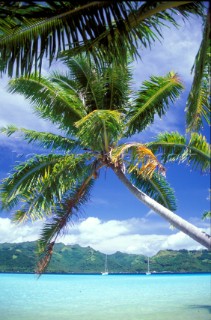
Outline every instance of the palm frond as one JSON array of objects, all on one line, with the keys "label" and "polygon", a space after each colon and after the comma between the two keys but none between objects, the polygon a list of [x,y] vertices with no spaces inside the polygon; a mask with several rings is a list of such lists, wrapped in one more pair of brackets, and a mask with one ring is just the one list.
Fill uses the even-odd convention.
[{"label": "palm frond", "polygon": [[147,146],[151,149],[153,153],[161,155],[161,159],[164,163],[168,161],[176,161],[182,158],[187,145],[187,142],[185,137],[177,132],[170,132],[172,133],[165,132],[167,133],[162,133],[158,135],[156,139],[152,142],[148,143]]},{"label": "palm frond", "polygon": [[24,220],[30,218],[35,219],[38,215],[40,218],[44,214],[51,214],[51,208],[53,204],[61,199],[61,195],[75,185],[76,182],[81,180],[86,172],[90,170],[89,166],[86,165],[86,161],[90,159],[91,155],[84,154],[80,156],[68,155],[59,155],[51,154],[47,156],[36,156],[28,161],[19,165],[14,168],[15,172],[3,181],[1,189],[2,197],[2,204],[5,209],[12,209],[19,202],[24,202],[24,204],[14,217],[14,220]]},{"label": "palm frond", "polygon": [[209,171],[211,157],[210,159],[210,146],[207,141],[205,137],[197,133],[192,133],[189,141],[183,136],[176,132],[171,133],[166,133],[158,135],[157,139],[153,142],[146,144],[155,154],[160,153],[162,158],[163,162],[172,161],[176,161],[185,162],[189,165],[194,169],[199,169],[205,172]]},{"label": "palm frond", "polygon": [[79,138],[83,145],[93,149],[94,150],[109,151],[109,146],[116,143],[118,139],[121,134],[123,127],[122,118],[121,120],[121,115],[118,111],[110,110],[95,110],[77,122],[75,124],[78,129],[77,136]]},{"label": "palm frond", "polygon": [[[54,210],[54,215],[51,221],[46,223],[42,231],[41,236],[38,242],[40,251],[44,257],[42,257],[38,263],[36,273],[41,275],[50,262],[50,258],[52,255],[53,250],[53,246],[57,238],[61,233],[67,225],[73,215],[78,215],[79,209],[83,205],[89,200],[90,196],[90,190],[93,186],[93,182],[92,175],[82,182],[84,183],[78,185],[73,189],[64,194],[61,201],[55,205]],[[51,248],[51,252],[49,252],[49,247]]]},{"label": "palm frond", "polygon": [[157,169],[163,172],[164,172],[164,169],[152,152],[145,145],[138,143],[128,143],[117,147],[111,151],[111,160],[114,164],[114,166],[118,166],[119,164],[123,164],[125,159],[125,163],[128,163],[127,168],[128,172],[130,173],[134,171],[138,172],[138,174],[142,175],[142,177],[150,179],[153,175],[154,171]]},{"label": "palm frond", "polygon": [[52,150],[58,150],[67,151],[69,152],[79,148],[80,146],[79,141],[75,140],[51,133],[45,132],[38,132],[36,131],[23,128],[17,128],[17,127],[13,125],[9,125],[9,126],[0,129],[0,133],[1,132],[5,134],[9,137],[15,133],[20,133],[22,137],[23,136],[24,140],[28,141],[28,143],[35,142],[40,146],[42,147],[49,148]]},{"label": "palm frond", "polygon": [[31,75],[30,78],[20,78],[12,80],[9,83],[8,91],[11,93],[18,93],[24,95],[24,97],[30,101],[34,109],[36,114],[42,118],[50,120],[54,123],[59,124],[61,129],[68,130],[73,129],[74,122],[80,119],[84,115],[84,111],[80,100],[73,91],[65,91],[60,88],[55,84],[52,83],[49,79],[41,78],[39,80],[33,75]]},{"label": "palm frond", "polygon": [[175,211],[177,207],[176,202],[174,191],[170,186],[166,179],[161,175],[155,172],[153,174],[151,178],[150,179],[142,176],[142,174],[140,174],[136,171],[131,172],[131,177],[134,184],[137,188],[141,190],[149,196],[170,210]]},{"label": "palm frond", "polygon": [[102,108],[103,96],[103,83],[101,77],[100,71],[94,64],[89,62],[85,56],[86,55],[82,55],[75,58],[71,58],[68,56],[62,56],[61,59],[68,68],[69,72],[69,76],[74,82],[80,95],[82,98],[83,102],[86,107],[88,112],[98,109]]},{"label": "palm frond", "polygon": [[192,133],[191,136],[190,140],[188,144],[188,150],[186,158],[188,163],[188,164],[192,166],[192,168],[201,170],[203,172],[210,172],[210,160],[211,162],[210,146],[206,140],[205,136],[203,136],[200,134],[196,133]]},{"label": "palm frond", "polygon": [[[50,64],[60,51],[69,49],[72,55],[82,51],[86,51],[88,56],[92,56],[99,65],[102,60],[115,60],[119,62],[123,61],[126,56],[128,51],[132,55],[137,57],[139,44],[146,47],[151,45],[151,43],[162,36],[160,29],[165,23],[168,24],[177,25],[176,20],[172,17],[179,12],[184,18],[188,18],[190,13],[197,14],[201,14],[203,4],[196,1],[190,3],[184,2],[163,2],[147,1],[138,3],[134,1],[88,1],[84,0],[80,5],[77,1],[66,2],[62,1],[43,1],[38,4],[35,2],[24,11],[24,7],[28,2],[24,2],[18,10],[14,2],[6,3],[4,1],[1,7],[2,17],[0,14],[0,55],[6,62],[5,70],[12,77],[14,66],[16,69],[16,75],[22,74],[30,74],[33,67],[36,72],[41,71],[43,57],[48,56]],[[20,12],[22,8],[22,17]]]},{"label": "palm frond", "polygon": [[203,37],[199,50],[196,56],[192,71],[194,70],[194,77],[191,89],[187,100],[186,109],[186,119],[187,131],[199,131],[203,126],[204,121],[210,125],[210,70],[210,54],[211,50],[210,41],[211,36],[210,31],[210,7],[209,12],[207,16],[204,28]]},{"label": "palm frond", "polygon": [[177,74],[170,72],[166,76],[162,77],[156,77],[154,76],[150,78],[150,81],[145,81],[142,87],[139,92],[134,105],[130,109],[127,116],[128,126],[128,130],[127,135],[131,135],[141,131],[154,121],[154,117],[157,113],[159,117],[165,114],[171,102],[173,103],[179,96],[183,88],[183,86]]},{"label": "palm frond", "polygon": [[45,176],[49,169],[50,168],[54,167],[54,165],[60,161],[64,157],[61,155],[57,155],[51,154],[47,156],[37,155],[33,158],[25,162],[21,163],[14,167],[14,170],[9,177],[3,180],[1,187],[2,201],[4,208],[9,208],[13,207],[13,203],[17,197],[19,197],[23,193],[28,193],[31,189],[34,184],[35,187],[40,175]]},{"label": "palm frond", "polygon": [[[47,247],[44,254],[42,256],[38,262],[37,265],[35,272],[38,274],[38,279],[44,271],[45,271],[49,264],[51,260],[53,252],[53,250],[55,242],[51,242]],[[40,249],[39,248],[39,243],[38,246],[38,253]]]},{"label": "palm frond", "polygon": [[205,121],[210,127],[210,111],[211,111],[210,107],[209,88],[209,81],[208,79],[204,79],[198,91],[194,90],[191,92],[194,94],[190,94],[188,99],[187,106],[186,111],[187,109],[186,120],[187,128],[187,132],[192,131],[198,131],[203,128]]},{"label": "palm frond", "polygon": [[130,93],[130,86],[132,75],[129,62],[127,66],[123,64],[121,65],[113,63],[109,65],[104,66],[102,69],[103,86],[104,92],[103,102],[101,108],[101,109],[108,110],[117,110],[121,112],[125,113],[128,106]]},{"label": "palm frond", "polygon": [[203,220],[211,218],[211,211],[205,211],[203,214],[202,218]]},{"label": "palm frond", "polygon": [[[123,110],[126,106],[128,102],[129,86],[131,78],[131,71],[129,65],[121,65],[113,63],[102,63],[101,67],[97,67],[94,63],[90,63],[85,55],[82,55],[75,58],[71,58],[67,55],[60,58],[68,68],[69,72],[68,78],[70,79],[68,83],[58,74],[56,78],[56,81],[67,88],[69,86],[76,88],[79,95],[82,98],[84,106],[88,113],[98,109],[109,110]],[[52,80],[55,81],[54,77]]]}]

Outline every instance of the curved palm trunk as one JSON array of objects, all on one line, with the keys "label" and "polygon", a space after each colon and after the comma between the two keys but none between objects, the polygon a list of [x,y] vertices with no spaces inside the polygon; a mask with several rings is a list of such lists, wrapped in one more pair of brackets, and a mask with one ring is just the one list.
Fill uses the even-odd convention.
[{"label": "curved palm trunk", "polygon": [[131,183],[120,169],[114,168],[113,167],[114,172],[123,183],[138,199],[149,207],[155,212],[157,213],[165,219],[169,221],[172,225],[186,234],[210,250],[211,248],[211,236],[203,232],[199,229],[185,220],[174,213],[157,202],[148,196],[137,188]]}]

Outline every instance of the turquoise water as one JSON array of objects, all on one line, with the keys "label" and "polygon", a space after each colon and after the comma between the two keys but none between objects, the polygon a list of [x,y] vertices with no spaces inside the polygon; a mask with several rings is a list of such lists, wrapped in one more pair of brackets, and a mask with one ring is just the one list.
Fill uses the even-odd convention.
[{"label": "turquoise water", "polygon": [[38,280],[34,275],[10,274],[0,274],[0,320],[76,320],[80,319],[85,320],[211,320],[211,274],[197,275],[111,275],[107,276],[95,275],[44,275]]}]

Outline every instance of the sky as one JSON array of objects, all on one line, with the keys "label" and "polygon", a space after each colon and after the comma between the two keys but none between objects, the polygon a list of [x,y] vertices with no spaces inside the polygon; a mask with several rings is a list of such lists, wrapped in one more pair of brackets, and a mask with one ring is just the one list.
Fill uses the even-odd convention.
[{"label": "sky", "polygon": [[[167,222],[136,199],[117,179],[110,171],[102,173],[96,184],[89,203],[59,239],[59,241],[68,244],[78,244],[82,246],[90,246],[96,250],[109,254],[119,251],[128,253],[143,254],[151,256],[164,249],[187,249],[191,250],[204,248],[199,244],[172,227]],[[180,19],[180,28],[163,29],[164,38],[160,44],[157,40],[150,50],[142,49],[141,54],[142,59],[134,62],[133,83],[134,89],[138,89],[143,81],[148,79],[152,75],[162,76],[173,70],[178,73],[185,87],[183,94],[170,109],[164,118],[156,120],[154,124],[142,134],[133,136],[134,141],[144,142],[152,140],[158,133],[166,131],[176,131],[185,134],[185,109],[186,99],[192,82],[191,68],[200,44],[202,33],[201,20],[194,18],[184,22]],[[167,179],[175,191],[178,209],[176,213],[182,217],[208,233],[210,233],[210,220],[202,221],[202,215],[205,210],[209,210],[209,176],[193,171],[183,164],[166,164]],[[29,103],[20,95],[12,95],[7,92],[7,77],[3,76],[0,80],[0,127],[12,124],[21,127],[42,131],[58,132],[57,128],[53,127],[50,123],[35,116]],[[9,242],[16,242],[33,241],[38,239],[44,221],[29,222],[19,225],[14,224],[11,220],[13,212],[0,212],[0,243]],[[0,180],[7,176],[14,164],[21,160],[24,154],[28,158],[38,151],[37,147],[27,144],[16,137],[7,138],[0,133]],[[48,74],[48,67],[44,65],[43,73]],[[54,62],[52,68],[57,69],[58,63]],[[206,128],[202,133],[208,136],[208,132]]]}]

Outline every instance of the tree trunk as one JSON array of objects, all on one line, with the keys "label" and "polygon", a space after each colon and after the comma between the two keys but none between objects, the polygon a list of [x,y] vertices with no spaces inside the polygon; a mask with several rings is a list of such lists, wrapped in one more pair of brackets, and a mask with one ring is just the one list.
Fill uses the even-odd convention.
[{"label": "tree trunk", "polygon": [[177,215],[154,200],[148,196],[143,192],[134,186],[127,178],[121,170],[117,168],[113,168],[115,173],[118,177],[129,190],[142,202],[155,212],[157,213],[172,224],[172,225],[186,234],[196,241],[204,246],[210,250],[211,248],[211,236],[203,232],[198,228],[193,225]]}]

